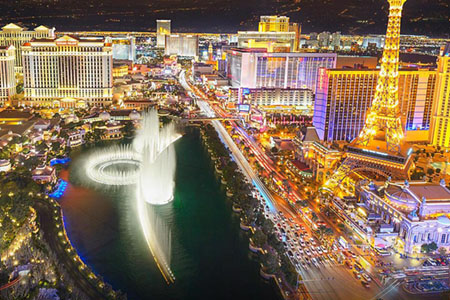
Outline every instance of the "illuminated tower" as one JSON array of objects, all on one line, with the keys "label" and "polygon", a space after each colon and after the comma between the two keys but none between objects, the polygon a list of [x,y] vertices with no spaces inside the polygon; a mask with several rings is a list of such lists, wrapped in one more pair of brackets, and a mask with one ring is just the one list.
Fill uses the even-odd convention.
[{"label": "illuminated tower", "polygon": [[375,95],[364,126],[357,140],[357,144],[367,146],[377,133],[382,132],[385,136],[386,145],[387,151],[400,153],[400,144],[403,137],[403,133],[400,116],[398,93],[398,84],[399,78],[398,74],[399,54],[400,30],[402,7],[406,0],[389,0],[390,5],[389,14],[389,18],[383,54],[381,64],[381,68],[378,79]]},{"label": "illuminated tower", "polygon": [[156,31],[157,41],[157,47],[159,47],[164,48],[165,44],[165,36],[171,34],[171,20],[157,20],[157,27]]},{"label": "illuminated tower", "polygon": [[390,5],[389,12],[389,17],[384,49],[375,94],[371,107],[368,112],[364,127],[357,138],[351,142],[347,149],[347,158],[321,189],[335,191],[345,177],[354,172],[360,171],[383,177],[406,178],[409,169],[411,149],[403,140],[404,136],[402,128],[401,118],[398,95],[398,86],[399,78],[398,74],[400,30],[402,8],[406,0],[388,0]]},{"label": "illuminated tower", "polygon": [[213,61],[213,47],[211,42],[209,43],[208,52],[208,59],[209,61]]}]

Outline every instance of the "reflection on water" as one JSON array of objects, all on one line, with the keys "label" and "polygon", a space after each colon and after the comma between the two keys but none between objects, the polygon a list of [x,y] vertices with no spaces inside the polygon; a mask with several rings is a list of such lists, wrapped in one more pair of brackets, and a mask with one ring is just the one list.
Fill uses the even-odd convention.
[{"label": "reflection on water", "polygon": [[[259,276],[259,265],[248,250],[248,240],[244,233],[239,230],[239,218],[231,213],[231,203],[226,198],[214,174],[208,157],[203,149],[197,132],[190,132],[176,143],[177,165],[175,195],[174,201],[167,206],[156,207],[158,214],[167,221],[172,231],[172,254],[171,265],[177,279],[174,285],[167,286],[154,263],[149,253],[133,209],[132,189],[125,187],[108,187],[90,188],[87,181],[75,167],[81,165],[82,155],[73,161],[70,168],[70,183],[65,194],[60,201],[63,208],[69,236],[84,261],[116,288],[126,292],[131,299],[277,299],[278,292],[274,287]],[[62,174],[69,180],[69,171]]]}]

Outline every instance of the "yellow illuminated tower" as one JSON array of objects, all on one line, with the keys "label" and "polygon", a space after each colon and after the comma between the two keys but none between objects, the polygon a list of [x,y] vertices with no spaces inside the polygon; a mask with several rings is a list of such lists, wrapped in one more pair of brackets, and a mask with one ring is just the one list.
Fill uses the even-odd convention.
[{"label": "yellow illuminated tower", "polygon": [[378,79],[375,95],[363,129],[360,134],[356,144],[367,146],[374,139],[375,135],[381,132],[385,135],[386,147],[388,152],[400,152],[400,144],[403,138],[403,133],[400,116],[398,93],[398,84],[399,78],[398,74],[399,56],[400,28],[402,8],[406,0],[389,0],[390,5],[389,14],[389,18],[383,54],[381,62],[381,68]]},{"label": "yellow illuminated tower", "polygon": [[390,5],[389,12],[389,17],[381,66],[374,97],[371,107],[368,112],[364,127],[358,137],[349,144],[346,150],[347,158],[324,185],[321,190],[333,192],[350,173],[357,172],[367,174],[371,177],[384,177],[407,178],[410,162],[411,148],[405,143],[401,120],[401,114],[399,105],[398,90],[399,74],[398,76],[400,31],[402,8],[406,0],[388,0]]}]

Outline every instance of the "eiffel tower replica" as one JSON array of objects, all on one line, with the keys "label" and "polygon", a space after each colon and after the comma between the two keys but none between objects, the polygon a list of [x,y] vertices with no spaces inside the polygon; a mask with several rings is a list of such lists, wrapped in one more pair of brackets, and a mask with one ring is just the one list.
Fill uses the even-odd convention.
[{"label": "eiffel tower replica", "polygon": [[402,8],[406,0],[389,0],[389,17],[382,60],[374,98],[371,107],[368,111],[364,127],[358,136],[346,148],[346,158],[340,166],[321,188],[321,191],[333,193],[347,176],[355,172],[360,172],[383,177],[390,177],[394,179],[408,179],[408,173],[411,163],[411,156],[412,148],[404,140],[398,96],[398,89],[399,77],[398,73],[399,63],[399,49]]}]

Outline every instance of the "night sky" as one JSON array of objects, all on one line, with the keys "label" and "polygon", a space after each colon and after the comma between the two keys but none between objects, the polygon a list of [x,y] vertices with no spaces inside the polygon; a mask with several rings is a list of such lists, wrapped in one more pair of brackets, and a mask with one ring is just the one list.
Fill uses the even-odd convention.
[{"label": "night sky", "polygon": [[[172,30],[176,32],[216,32],[233,33],[239,30],[256,30],[259,16],[275,14],[290,16],[293,22],[300,22],[303,27],[303,32],[340,31],[345,34],[352,33],[373,33],[380,34],[385,32],[388,5],[386,0],[0,0],[1,13],[0,21],[1,25],[11,22],[21,23],[30,26],[43,24],[56,27],[58,31],[71,30],[101,30],[142,31],[155,29],[155,20],[159,18],[167,18],[172,20]],[[423,34],[444,37],[450,37],[450,0],[409,0],[405,3],[402,34]]]}]

